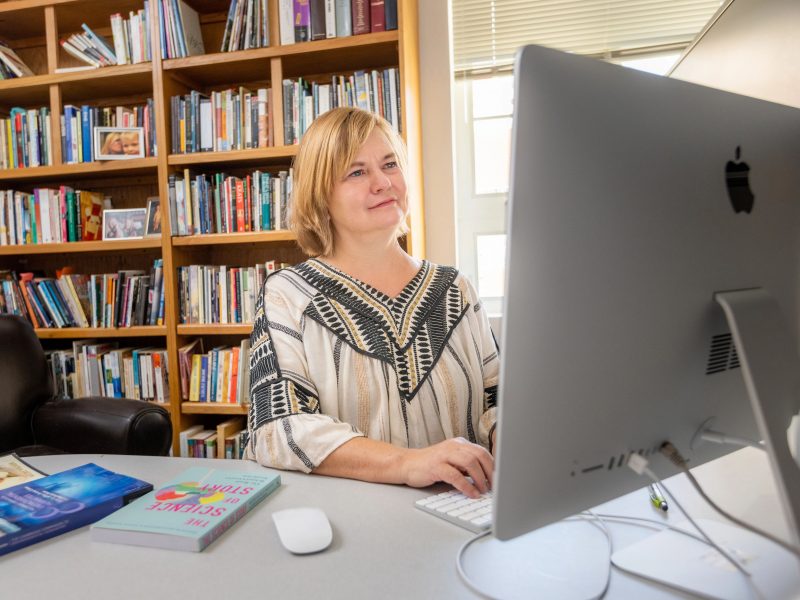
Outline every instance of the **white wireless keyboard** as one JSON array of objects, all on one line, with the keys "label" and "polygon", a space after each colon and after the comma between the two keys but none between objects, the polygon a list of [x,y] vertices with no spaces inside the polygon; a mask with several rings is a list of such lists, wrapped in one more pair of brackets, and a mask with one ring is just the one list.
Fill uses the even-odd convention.
[{"label": "white wireless keyboard", "polygon": [[476,533],[481,533],[490,528],[492,521],[492,499],[490,493],[482,494],[478,499],[471,499],[455,489],[418,500],[415,504],[417,508],[451,522]]}]

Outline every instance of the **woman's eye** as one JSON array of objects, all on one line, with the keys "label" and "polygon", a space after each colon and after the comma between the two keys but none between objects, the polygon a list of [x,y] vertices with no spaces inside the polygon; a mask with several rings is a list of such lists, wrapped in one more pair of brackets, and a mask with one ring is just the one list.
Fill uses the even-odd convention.
[{"label": "woman's eye", "polygon": [[364,174],[364,170],[363,169],[359,169],[354,171],[349,174],[349,177],[358,177]]},{"label": "woman's eye", "polygon": [[397,162],[395,161],[389,161],[391,162],[387,162],[384,166],[384,168],[391,169],[397,168],[398,166]]}]

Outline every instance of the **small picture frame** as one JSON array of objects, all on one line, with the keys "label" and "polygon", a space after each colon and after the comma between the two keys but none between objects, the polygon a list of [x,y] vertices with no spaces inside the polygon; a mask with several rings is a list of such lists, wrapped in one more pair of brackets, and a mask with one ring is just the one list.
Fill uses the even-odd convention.
[{"label": "small picture frame", "polygon": [[149,197],[147,200],[147,212],[145,236],[148,237],[156,237],[161,235],[162,229],[162,215],[159,197]]},{"label": "small picture frame", "polygon": [[94,146],[95,160],[124,160],[144,157],[144,133],[142,127],[94,127]]},{"label": "small picture frame", "polygon": [[147,209],[143,208],[136,208],[132,209],[108,209],[103,211],[103,240],[115,240],[140,239],[144,237],[147,217]]}]

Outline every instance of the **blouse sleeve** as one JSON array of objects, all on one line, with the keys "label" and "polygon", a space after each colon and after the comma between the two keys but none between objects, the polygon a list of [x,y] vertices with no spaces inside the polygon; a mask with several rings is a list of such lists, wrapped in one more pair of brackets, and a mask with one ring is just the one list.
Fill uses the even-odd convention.
[{"label": "blouse sleeve", "polygon": [[346,441],[363,435],[350,425],[320,412],[317,388],[308,375],[308,362],[303,341],[303,326],[302,308],[293,307],[286,295],[270,286],[268,280],[256,305],[256,317],[251,335],[250,362],[250,406],[248,418],[248,441],[244,456],[265,466],[288,470],[312,471],[332,452]]},{"label": "blouse sleeve", "polygon": [[496,426],[499,371],[500,362],[497,344],[491,329],[487,312],[474,286],[465,278],[474,319],[473,324],[475,340],[479,348],[482,364],[483,394],[483,411],[478,426],[478,440],[480,444],[492,450],[491,438]]}]

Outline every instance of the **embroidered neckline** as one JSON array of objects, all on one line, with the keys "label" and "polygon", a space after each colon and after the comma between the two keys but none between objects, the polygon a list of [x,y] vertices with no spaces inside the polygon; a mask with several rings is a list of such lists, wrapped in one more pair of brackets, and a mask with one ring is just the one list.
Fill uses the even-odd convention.
[{"label": "embroidered neckline", "polygon": [[430,373],[441,355],[452,332],[469,307],[469,303],[458,286],[453,284],[458,274],[454,268],[434,265],[424,260],[419,272],[394,299],[367,284],[315,259],[311,259],[290,269],[318,291],[304,311],[307,317],[319,323],[357,351],[391,364],[398,377],[399,392],[407,400],[411,399]]}]

